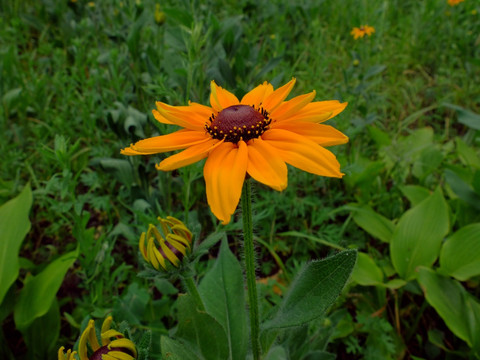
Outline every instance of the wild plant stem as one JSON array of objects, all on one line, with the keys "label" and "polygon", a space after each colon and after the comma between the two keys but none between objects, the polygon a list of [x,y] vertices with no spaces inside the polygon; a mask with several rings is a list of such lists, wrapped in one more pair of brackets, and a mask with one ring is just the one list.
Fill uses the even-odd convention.
[{"label": "wild plant stem", "polygon": [[196,286],[195,282],[193,281],[193,277],[189,276],[183,278],[185,286],[186,286],[188,292],[193,298],[197,307],[199,311],[205,311],[205,307]]},{"label": "wild plant stem", "polygon": [[260,360],[259,325],[259,312],[255,270],[255,253],[253,239],[252,211],[251,208],[251,187],[250,180],[247,179],[244,183],[242,198],[242,213],[243,223],[244,245],[245,270],[246,272],[250,319],[251,335],[251,341],[253,356],[254,360]]}]

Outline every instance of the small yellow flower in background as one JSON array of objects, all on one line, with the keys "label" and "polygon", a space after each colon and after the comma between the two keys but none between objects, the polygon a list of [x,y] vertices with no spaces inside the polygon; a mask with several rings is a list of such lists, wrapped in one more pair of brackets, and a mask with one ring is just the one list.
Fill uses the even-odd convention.
[{"label": "small yellow flower in background", "polygon": [[471,15],[477,15],[477,13],[478,13],[476,9],[472,9],[474,10],[471,10]]},{"label": "small yellow flower in background", "polygon": [[449,0],[447,1],[450,6],[455,6],[464,1],[465,0]]},{"label": "small yellow flower in background", "polygon": [[159,3],[155,4],[155,9],[154,18],[156,23],[159,24],[163,24],[165,21],[165,17],[166,19],[165,13],[161,11],[161,8]]},{"label": "small yellow flower in background", "polygon": [[160,270],[160,266],[164,270],[168,270],[168,262],[178,268],[184,256],[191,252],[192,234],[182,221],[170,216],[165,219],[158,217],[163,232],[163,236],[157,228],[152,224],[149,225],[148,231],[141,234],[139,244],[139,248],[144,260],[152,265],[155,269]]},{"label": "small yellow flower in background", "polygon": [[87,5],[92,8],[95,7],[95,3],[93,2],[88,2],[88,4]]},{"label": "small yellow flower in background", "polygon": [[324,148],[328,146],[343,144],[349,141],[346,136],[331,126],[321,124],[344,110],[347,105],[336,100],[313,102],[315,91],[285,101],[297,80],[293,79],[285,85],[275,90],[271,84],[265,82],[249,92],[240,100],[233,94],[211,81],[210,107],[193,102],[186,106],[172,106],[157,101],[157,110],[152,110],[156,120],[162,123],[180,126],[182,129],[169,134],[138,141],[120,152],[125,155],[147,155],[186,149],[161,161],[155,168],[164,171],[171,171],[207,158],[204,168],[207,200],[214,215],[225,224],[229,222],[239,202],[244,181],[247,174],[256,180],[280,192],[287,187],[287,164],[317,175],[341,178],[340,166],[334,154]]},{"label": "small yellow flower in background", "polygon": [[[80,338],[78,348],[78,355],[80,360],[133,360],[137,358],[137,351],[134,343],[130,340],[124,337],[122,333],[110,328],[113,319],[110,315],[104,321],[102,325],[100,337],[101,346],[95,328],[95,324],[94,320],[90,320],[86,328]],[[74,360],[76,353],[69,350],[65,355],[63,346],[58,350],[58,360]],[[93,352],[92,352],[89,357],[87,343]]]},{"label": "small yellow flower in background", "polygon": [[374,27],[367,25],[363,25],[359,27],[354,27],[351,32],[351,34],[354,38],[356,40],[359,38],[363,38],[365,35],[370,36],[375,32],[375,31]]}]

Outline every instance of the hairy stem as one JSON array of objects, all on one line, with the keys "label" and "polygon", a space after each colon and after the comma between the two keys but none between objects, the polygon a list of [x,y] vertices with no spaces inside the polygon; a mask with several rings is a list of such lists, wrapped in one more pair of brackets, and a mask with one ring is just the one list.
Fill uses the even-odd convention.
[{"label": "hairy stem", "polygon": [[243,223],[245,269],[246,273],[249,306],[251,335],[251,341],[253,356],[255,360],[260,359],[260,348],[259,337],[260,333],[259,328],[259,312],[255,270],[255,253],[253,239],[252,210],[251,212],[251,187],[250,180],[247,179],[244,184],[242,198],[242,211]]}]

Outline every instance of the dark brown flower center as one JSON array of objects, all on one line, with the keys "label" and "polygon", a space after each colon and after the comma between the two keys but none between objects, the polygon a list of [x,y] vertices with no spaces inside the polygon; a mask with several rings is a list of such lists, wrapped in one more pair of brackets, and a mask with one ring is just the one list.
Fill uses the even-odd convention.
[{"label": "dark brown flower center", "polygon": [[134,355],[130,353],[130,351],[124,348],[113,347],[109,349],[108,350],[108,345],[106,345],[101,347],[96,351],[95,351],[89,359],[90,360],[102,360],[102,356],[103,354],[107,354],[111,351],[119,351],[133,356]]},{"label": "dark brown flower center", "polygon": [[206,131],[215,139],[224,140],[228,142],[238,143],[239,140],[247,141],[251,139],[257,138],[265,132],[269,127],[271,120],[267,111],[262,108],[256,109],[252,106],[244,105],[235,105],[224,109],[216,115],[212,114],[205,126]]}]

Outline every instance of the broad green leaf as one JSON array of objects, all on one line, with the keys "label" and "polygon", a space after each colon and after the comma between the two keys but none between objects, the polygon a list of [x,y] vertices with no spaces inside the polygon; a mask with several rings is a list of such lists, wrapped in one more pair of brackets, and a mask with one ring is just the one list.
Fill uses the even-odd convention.
[{"label": "broad green leaf", "polygon": [[408,283],[404,280],[400,279],[393,279],[382,285],[381,286],[394,290],[400,288],[406,285]]},{"label": "broad green leaf", "polygon": [[464,164],[470,166],[474,166],[478,168],[480,168],[480,157],[477,153],[476,149],[467,145],[462,139],[457,137],[455,140],[456,145],[456,149],[460,158]]},{"label": "broad green leaf", "polygon": [[364,286],[377,285],[383,283],[383,273],[379,267],[375,263],[373,259],[368,255],[359,251],[356,264],[354,269],[352,273],[352,280],[359,284]]},{"label": "broad green leaf", "polygon": [[331,306],[339,295],[348,280],[355,265],[357,256],[355,250],[346,250],[323,260],[310,262],[303,268],[292,283],[275,316],[262,325],[263,329],[276,328],[281,328],[302,325],[323,315],[327,309]]},{"label": "broad green leaf", "polygon": [[222,325],[206,312],[202,312],[198,310],[196,305],[189,295],[183,295],[178,298],[178,329],[176,336],[189,342],[198,348],[206,360],[220,360],[229,358],[229,349],[228,345],[229,341]]},{"label": "broad green leaf", "polygon": [[17,279],[19,272],[19,261],[18,256],[21,245],[26,235],[30,229],[30,223],[28,216],[32,202],[32,193],[29,185],[26,185],[20,194],[15,198],[7,202],[0,207],[0,304],[3,300],[5,295],[12,284]]},{"label": "broad green leaf", "polygon": [[44,315],[37,318],[33,321],[29,327],[22,331],[23,336],[28,349],[29,359],[55,359],[58,351],[57,342],[60,332],[60,312],[59,305],[56,299],[54,299],[49,310]]},{"label": "broad green leaf", "polygon": [[471,295],[467,292],[459,282],[448,277],[442,276],[427,268],[421,267],[419,271],[418,281],[424,290],[426,299],[430,305],[434,308],[452,332],[467,343],[471,347],[478,348],[480,345],[480,338],[478,335],[480,332],[480,303]]},{"label": "broad green leaf", "polygon": [[207,311],[211,315],[224,327],[227,336],[230,355],[230,359],[244,360],[246,356],[248,346],[247,315],[245,309],[244,285],[242,269],[238,261],[228,248],[228,242],[224,239],[221,246],[219,255],[214,266],[206,275],[199,287],[199,291]]},{"label": "broad green leaf", "polygon": [[20,292],[14,311],[14,318],[17,328],[21,330],[25,329],[37,318],[46,314],[55,298],[57,292],[61,285],[66,273],[78,256],[78,248],[77,250],[67,253],[58,258],[51,263],[39,274],[35,276],[26,283]]},{"label": "broad green leaf", "polygon": [[447,182],[458,197],[472,206],[478,210],[480,210],[480,195],[475,192],[472,187],[453,171],[449,169],[445,169],[445,178]]},{"label": "broad green leaf", "polygon": [[461,281],[467,280],[473,276],[480,275],[480,223],[475,223],[462,228],[449,237],[443,245],[440,254],[440,267],[439,271],[443,274],[452,276]]},{"label": "broad green leaf", "polygon": [[405,196],[406,196],[410,203],[412,207],[416,206],[424,200],[430,196],[430,191],[427,189],[423,187],[416,185],[407,185],[405,186],[401,186],[400,189],[404,195]]},{"label": "broad green leaf", "polygon": [[165,336],[161,336],[160,342],[161,344],[162,358],[172,360],[201,360],[201,358],[195,354],[194,350],[189,348],[188,344],[185,343],[178,340],[174,340],[169,338]]},{"label": "broad green leaf", "polygon": [[374,237],[382,241],[387,243],[391,240],[395,226],[390,220],[383,216],[377,213],[368,206],[363,206],[351,204],[350,206],[345,207],[353,212],[353,218],[357,225]]},{"label": "broad green leaf", "polygon": [[391,140],[390,136],[387,132],[383,131],[378,128],[374,126],[368,126],[367,129],[370,135],[370,136],[375,142],[378,148],[383,148],[381,147],[387,146],[391,144]]},{"label": "broad green leaf", "polygon": [[415,271],[418,266],[431,266],[435,261],[439,254],[442,241],[444,237],[448,232],[449,228],[448,208],[440,188],[436,188],[438,189],[429,197],[418,205],[404,213],[400,219],[394,232],[390,246],[391,257],[393,265],[400,276],[406,280],[410,280],[416,277]]},{"label": "broad green leaf", "polygon": [[452,109],[456,110],[458,119],[459,122],[475,130],[480,130],[480,115],[475,113],[471,111],[456,105],[445,103],[444,105]]},{"label": "broad green leaf", "polygon": [[284,348],[278,345],[271,347],[269,351],[266,355],[265,354],[264,360],[283,360],[288,358],[286,352]]},{"label": "broad green leaf", "polygon": [[414,162],[412,169],[412,174],[419,179],[423,179],[430,174],[439,168],[442,162],[444,157],[443,152],[433,146],[428,148],[427,148],[422,151],[418,160]]}]

